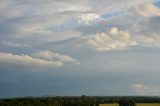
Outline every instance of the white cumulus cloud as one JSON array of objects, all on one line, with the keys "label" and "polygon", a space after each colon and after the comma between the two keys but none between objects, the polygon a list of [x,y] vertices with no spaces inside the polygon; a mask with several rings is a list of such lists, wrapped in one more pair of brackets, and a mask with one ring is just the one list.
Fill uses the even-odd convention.
[{"label": "white cumulus cloud", "polygon": [[128,47],[137,45],[137,43],[133,40],[132,39],[129,32],[127,31],[121,31],[116,28],[117,27],[114,27],[110,29],[110,30],[106,32],[98,33],[88,41],[90,45],[92,45],[96,50],[101,51],[119,50],[122,50],[127,48]]},{"label": "white cumulus cloud", "polygon": [[101,18],[98,14],[90,13],[89,14],[85,14],[81,15],[79,22],[80,23],[89,24],[93,22],[95,22],[99,20],[101,20]]}]

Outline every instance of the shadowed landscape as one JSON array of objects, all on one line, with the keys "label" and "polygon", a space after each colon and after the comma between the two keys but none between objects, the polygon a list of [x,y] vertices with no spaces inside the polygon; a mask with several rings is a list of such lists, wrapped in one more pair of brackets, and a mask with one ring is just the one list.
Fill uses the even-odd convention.
[{"label": "shadowed landscape", "polygon": [[70,97],[35,97],[15,98],[11,99],[1,99],[0,102],[0,106],[160,106],[160,97],[155,97],[137,96],[134,97],[130,96],[121,96],[123,97],[118,96],[114,97],[116,96],[111,97],[113,96],[86,96],[84,95],[80,97],[76,96]]}]

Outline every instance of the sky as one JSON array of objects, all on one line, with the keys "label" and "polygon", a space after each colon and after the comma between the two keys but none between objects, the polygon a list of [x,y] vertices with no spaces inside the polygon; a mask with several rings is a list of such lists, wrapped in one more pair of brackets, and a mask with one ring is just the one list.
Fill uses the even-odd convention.
[{"label": "sky", "polygon": [[160,47],[160,0],[79,0],[0,0],[0,98],[13,97],[38,96],[79,96],[83,95],[96,96],[126,96],[131,95],[156,96],[160,95]]}]

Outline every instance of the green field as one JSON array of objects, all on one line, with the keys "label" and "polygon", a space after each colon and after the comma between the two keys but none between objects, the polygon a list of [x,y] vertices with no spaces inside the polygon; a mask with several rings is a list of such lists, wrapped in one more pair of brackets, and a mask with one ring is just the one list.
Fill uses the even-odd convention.
[{"label": "green field", "polygon": [[119,106],[119,104],[99,104],[99,106]]},{"label": "green field", "polygon": [[[160,106],[160,104],[156,103],[137,103],[136,106]],[[119,104],[99,104],[99,106],[119,106]]]},{"label": "green field", "polygon": [[160,104],[156,103],[137,103],[136,106],[160,106]]}]

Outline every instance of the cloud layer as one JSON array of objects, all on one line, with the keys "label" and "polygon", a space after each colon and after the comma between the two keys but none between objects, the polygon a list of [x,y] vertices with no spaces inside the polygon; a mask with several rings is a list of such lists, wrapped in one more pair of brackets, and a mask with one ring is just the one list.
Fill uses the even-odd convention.
[{"label": "cloud layer", "polygon": [[33,56],[23,54],[19,55],[10,53],[6,53],[0,52],[0,65],[7,69],[8,68],[14,70],[14,68],[19,68],[17,67],[21,68],[19,67],[26,69],[26,68],[33,69],[31,68],[35,69],[48,68],[60,67],[64,65],[64,63],[68,62],[72,63],[76,63],[76,60],[69,56],[65,55],[60,55],[60,54],[48,51],[43,51],[38,53],[31,55]]},{"label": "cloud layer", "polygon": [[[89,44],[97,50],[100,51],[120,50],[124,50],[132,48],[136,46],[139,47],[149,47],[153,48],[156,47],[160,47],[159,40],[159,35],[160,33],[158,29],[160,28],[160,26],[157,24],[160,18],[159,19],[159,15],[160,9],[153,4],[149,3],[145,4],[137,5],[131,8],[130,11],[132,13],[127,14],[124,16],[118,16],[120,17],[118,21],[116,20],[119,18],[116,18],[106,21],[106,23],[109,27],[108,29],[107,26],[102,25],[105,23],[100,23],[94,26],[95,27],[88,26],[80,30],[81,31],[85,33],[91,32],[96,30],[97,32],[95,35],[88,40]],[[116,21],[117,27],[112,26],[113,23],[114,25]],[[102,26],[103,30],[99,28],[101,28]],[[106,27],[106,31],[104,30],[105,28]],[[133,21],[136,20],[136,22]],[[143,10],[142,8],[143,6]]]},{"label": "cloud layer", "polygon": [[78,1],[74,0],[0,0],[0,93],[0,97],[13,96],[27,96],[36,95],[41,96],[50,94],[57,95],[81,95],[85,94],[90,95],[141,95],[150,94],[155,95],[159,86],[159,82],[160,45],[160,8],[158,5],[160,0],[82,0]]}]

